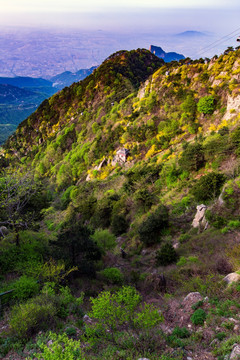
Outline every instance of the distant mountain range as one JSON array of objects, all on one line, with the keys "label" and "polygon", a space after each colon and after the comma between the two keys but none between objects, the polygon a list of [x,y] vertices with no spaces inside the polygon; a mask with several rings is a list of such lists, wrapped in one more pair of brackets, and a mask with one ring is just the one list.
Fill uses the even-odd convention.
[{"label": "distant mountain range", "polygon": [[176,34],[176,36],[181,37],[189,38],[200,37],[206,37],[207,35],[205,33],[197,31],[186,31],[184,32],[183,32]]},{"label": "distant mountain range", "polygon": [[72,83],[77,82],[82,80],[92,73],[95,68],[96,70],[97,66],[95,66],[88,69],[82,69],[78,71],[75,73],[68,71],[64,72],[53,77],[49,80],[52,82],[52,86],[57,89],[60,90],[67,86],[70,86]]},{"label": "distant mountain range", "polygon": [[47,98],[67,86],[70,86],[73,82],[77,82],[84,79],[86,77],[91,74],[96,67],[93,67],[89,69],[82,69],[74,73],[68,71],[57,75],[48,80],[42,78],[20,77],[9,78],[7,77],[0,77],[0,144],[4,143],[4,142],[12,132],[14,132],[18,124],[25,119],[36,110],[39,105]]},{"label": "distant mountain range", "polygon": [[150,45],[150,49],[149,47],[150,52],[154,54],[158,57],[163,59],[165,62],[178,61],[182,59],[185,59],[184,55],[176,53],[177,52],[166,52],[160,47],[152,45]]}]

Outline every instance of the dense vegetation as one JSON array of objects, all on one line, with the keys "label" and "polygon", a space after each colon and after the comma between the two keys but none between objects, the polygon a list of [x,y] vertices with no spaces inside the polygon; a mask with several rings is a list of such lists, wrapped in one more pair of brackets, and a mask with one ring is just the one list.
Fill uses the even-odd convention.
[{"label": "dense vegetation", "polygon": [[[146,50],[120,51],[111,56],[86,79],[67,88],[43,102],[36,112],[19,125],[14,135],[10,137],[1,152],[0,204],[1,238],[0,247],[1,291],[15,290],[1,297],[4,308],[3,321],[6,327],[0,338],[0,353],[4,356],[10,351],[19,351],[22,357],[52,359],[135,359],[146,357],[152,360],[184,359],[188,356],[222,359],[231,352],[234,344],[240,341],[239,326],[239,287],[237,283],[227,287],[222,280],[226,274],[239,271],[240,248],[239,243],[240,213],[239,208],[240,160],[240,50],[229,51],[217,58],[192,61],[188,59],[165,64]],[[205,225],[193,228],[192,223],[197,207],[201,202],[207,206]],[[181,299],[189,293],[198,291],[202,299],[191,303]],[[126,162],[116,160],[116,152],[121,148],[129,149]]]}]

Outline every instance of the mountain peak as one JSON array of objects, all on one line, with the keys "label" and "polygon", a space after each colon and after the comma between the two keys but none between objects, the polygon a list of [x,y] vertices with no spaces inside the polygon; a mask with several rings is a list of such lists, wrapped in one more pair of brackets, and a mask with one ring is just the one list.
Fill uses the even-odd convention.
[{"label": "mountain peak", "polygon": [[177,52],[168,52],[168,53],[164,51],[161,47],[153,45],[150,45],[150,49],[149,47],[150,52],[157,56],[158,57],[164,59],[165,62],[178,61],[182,59],[185,59],[184,55],[176,53]]}]

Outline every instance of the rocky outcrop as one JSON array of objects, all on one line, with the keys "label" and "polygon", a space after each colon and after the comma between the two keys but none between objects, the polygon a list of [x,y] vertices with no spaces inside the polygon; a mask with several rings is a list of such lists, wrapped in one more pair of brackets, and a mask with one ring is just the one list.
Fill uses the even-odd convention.
[{"label": "rocky outcrop", "polygon": [[240,112],[240,95],[233,97],[229,95],[228,94],[227,105],[227,110],[224,116],[224,119],[227,120],[228,120]]},{"label": "rocky outcrop", "polygon": [[194,304],[199,301],[202,301],[203,299],[203,298],[199,292],[192,292],[190,293],[184,298],[182,303],[184,304],[182,305],[186,305],[187,304],[192,306]]},{"label": "rocky outcrop", "polygon": [[184,55],[176,53],[177,52],[166,52],[160,47],[152,45],[150,45],[150,49],[149,47],[150,52],[154,54],[158,57],[163,59],[165,62],[178,61],[182,59],[185,59]]},{"label": "rocky outcrop", "polygon": [[229,285],[233,284],[232,283],[240,281],[240,275],[235,272],[229,274],[225,277],[224,277],[223,281],[224,281]]},{"label": "rocky outcrop", "polygon": [[197,212],[193,220],[192,225],[195,228],[199,228],[200,232],[202,230],[204,230],[208,227],[208,223],[206,219],[205,214],[207,208],[208,207],[203,204],[196,206]]},{"label": "rocky outcrop", "polygon": [[233,349],[232,351],[229,359],[232,360],[238,360],[240,357],[240,345],[236,344],[235,344]]}]

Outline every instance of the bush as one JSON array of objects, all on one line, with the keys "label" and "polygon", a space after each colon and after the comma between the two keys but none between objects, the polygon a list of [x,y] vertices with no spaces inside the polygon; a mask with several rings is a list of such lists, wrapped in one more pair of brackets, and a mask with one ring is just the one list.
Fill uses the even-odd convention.
[{"label": "bush", "polygon": [[197,201],[205,201],[216,198],[218,195],[219,197],[221,187],[224,183],[226,179],[225,175],[219,173],[215,173],[213,172],[201,177],[191,190],[191,192]]},{"label": "bush", "polygon": [[211,96],[207,96],[200,98],[200,99],[197,105],[197,109],[200,113],[207,114],[212,114],[214,112],[215,108],[215,101],[214,96],[210,95]]},{"label": "bush", "polygon": [[203,325],[205,320],[206,320],[206,313],[203,309],[199,308],[201,309],[198,309],[194,312],[190,318],[193,324],[196,325]]},{"label": "bush", "polygon": [[160,237],[162,232],[168,225],[168,212],[167,208],[163,205],[160,205],[155,212],[150,214],[140,225],[138,231],[140,238],[141,241],[145,243],[146,246],[156,243],[160,241]]},{"label": "bush", "polygon": [[217,338],[215,339],[219,339],[217,340],[221,341],[228,336],[223,332],[218,332],[220,333],[217,333],[215,337]]},{"label": "bush", "polygon": [[113,284],[117,284],[121,285],[123,282],[123,275],[119,269],[112,267],[114,268],[107,268],[101,271],[100,274],[105,278],[107,282],[109,282]]},{"label": "bush", "polygon": [[81,348],[81,342],[71,339],[70,340],[66,334],[59,335],[51,332],[50,331],[47,344],[40,344],[41,353],[34,353],[34,357],[37,359],[52,360],[86,360],[82,349]]},{"label": "bush", "polygon": [[171,244],[167,243],[163,245],[162,245],[161,249],[157,251],[156,256],[156,262],[158,266],[161,265],[165,266],[176,262],[178,257],[176,252],[174,248]]},{"label": "bush", "polygon": [[10,314],[10,321],[9,321],[11,333],[15,336],[20,339],[25,340],[29,338],[34,334],[41,330],[47,329],[49,326],[54,324],[54,317],[56,314],[57,310],[52,298],[48,296],[42,294],[35,298],[28,300],[26,303],[14,306]]},{"label": "bush", "polygon": [[91,239],[95,242],[102,253],[104,253],[109,250],[113,249],[116,245],[116,239],[115,235],[112,234],[108,231],[110,230],[103,230],[99,229],[101,230],[96,230],[94,234],[91,237]]},{"label": "bush", "polygon": [[177,326],[173,331],[172,334],[173,335],[177,336],[178,338],[182,338],[181,339],[190,337],[191,334],[190,333],[185,327],[181,328]]},{"label": "bush", "polygon": [[13,284],[13,288],[16,290],[13,293],[13,297],[21,301],[24,300],[25,300],[37,294],[39,290],[39,285],[35,279],[26,276],[22,276]]},{"label": "bush", "polygon": [[[116,331],[120,329],[119,327],[123,325],[128,327],[134,329],[139,328],[142,330],[151,328],[155,326],[163,320],[162,314],[161,316],[158,310],[151,305],[147,304],[138,311],[136,310],[141,300],[141,297],[134,287],[126,286],[128,287],[123,287],[115,293],[111,293],[110,291],[104,291],[99,294],[97,298],[91,298],[92,306],[92,310],[89,316],[98,320],[98,325],[101,327],[102,331],[111,331],[112,339],[115,343],[117,341],[114,338]],[[91,327],[87,330],[91,331]]]},{"label": "bush", "polygon": [[72,327],[67,327],[65,331],[68,336],[72,337],[76,336],[77,333],[76,328]]}]

